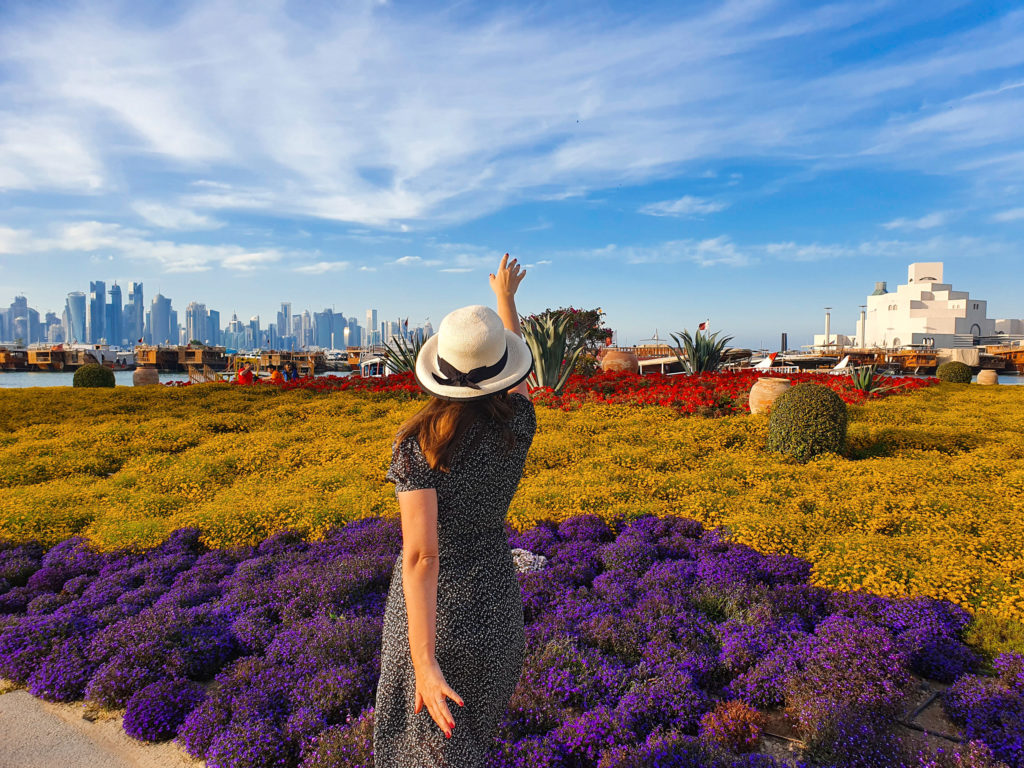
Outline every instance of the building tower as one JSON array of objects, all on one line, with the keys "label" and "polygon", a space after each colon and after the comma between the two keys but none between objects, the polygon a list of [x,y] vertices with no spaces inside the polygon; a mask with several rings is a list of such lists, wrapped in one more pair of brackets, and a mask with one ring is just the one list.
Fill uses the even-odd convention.
[{"label": "building tower", "polygon": [[106,290],[104,281],[90,281],[90,291],[86,309],[86,343],[99,344],[106,334],[105,321],[106,299]]}]

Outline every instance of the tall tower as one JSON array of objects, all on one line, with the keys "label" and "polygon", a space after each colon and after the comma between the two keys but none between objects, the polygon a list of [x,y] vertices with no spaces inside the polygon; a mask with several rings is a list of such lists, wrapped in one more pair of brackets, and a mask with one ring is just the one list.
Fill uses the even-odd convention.
[{"label": "tall tower", "polygon": [[110,300],[106,309],[106,333],[107,343],[114,346],[119,346],[124,342],[123,323],[122,298],[121,289],[115,281],[109,291]]},{"label": "tall tower", "polygon": [[372,345],[380,343],[380,338],[377,309],[368,309],[366,312],[366,335],[365,344]]},{"label": "tall tower", "polygon": [[129,296],[129,300],[124,313],[123,332],[129,342],[134,343],[145,336],[145,318],[146,314],[143,295],[143,284],[139,282],[132,282]]},{"label": "tall tower", "polygon": [[97,344],[104,338],[106,330],[105,325],[106,293],[105,283],[101,281],[90,281],[90,289],[89,298],[86,308],[87,343]]},{"label": "tall tower", "polygon": [[173,328],[173,337],[171,325],[171,300],[157,293],[152,302],[150,313],[150,331],[152,344],[156,345],[170,343],[177,344],[177,329]]},{"label": "tall tower", "polygon": [[66,330],[66,337],[69,342],[76,342],[83,343],[87,342],[86,327],[86,297],[83,292],[77,291],[68,294],[66,301],[66,309],[68,320],[68,326]]}]

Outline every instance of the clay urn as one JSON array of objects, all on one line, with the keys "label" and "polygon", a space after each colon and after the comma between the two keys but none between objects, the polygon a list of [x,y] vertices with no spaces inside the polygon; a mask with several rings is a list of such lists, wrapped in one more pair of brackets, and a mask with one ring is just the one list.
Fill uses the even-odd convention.
[{"label": "clay urn", "polygon": [[998,385],[998,375],[996,371],[991,369],[982,369],[977,376],[977,383],[984,385]]},{"label": "clay urn", "polygon": [[159,375],[158,371],[155,367],[145,366],[137,367],[133,374],[133,386],[138,386],[159,385]]},{"label": "clay urn", "polygon": [[788,378],[760,377],[751,389],[749,396],[750,413],[754,414],[767,413],[778,397],[791,387],[791,382]]},{"label": "clay urn", "polygon": [[601,369],[605,372],[624,372],[639,373],[639,361],[637,356],[633,352],[616,349],[606,349],[601,361]]}]

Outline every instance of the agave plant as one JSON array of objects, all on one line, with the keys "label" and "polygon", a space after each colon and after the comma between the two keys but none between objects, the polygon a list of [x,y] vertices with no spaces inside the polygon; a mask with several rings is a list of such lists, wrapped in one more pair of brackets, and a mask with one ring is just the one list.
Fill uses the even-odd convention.
[{"label": "agave plant", "polygon": [[886,377],[877,374],[875,365],[871,364],[852,368],[850,374],[853,388],[866,394],[879,393],[899,388],[901,385],[886,386],[881,383]]},{"label": "agave plant", "polygon": [[568,342],[568,332],[572,318],[568,312],[557,314],[522,319],[522,328],[523,336],[533,355],[533,368],[528,380],[530,385],[536,387],[549,387],[556,393],[560,393],[572,372],[584,348],[583,342],[570,350]]},{"label": "agave plant", "polygon": [[[689,331],[685,330],[680,334],[670,334],[677,346],[674,353],[684,372],[693,374],[697,373],[714,372],[720,367],[724,350],[733,337],[729,335],[718,339],[718,332],[711,334],[705,334],[698,330],[691,338]],[[680,348],[685,353],[685,357],[679,353]]]},{"label": "agave plant", "polygon": [[388,369],[393,373],[401,373],[414,371],[417,356],[423,345],[423,339],[417,336],[410,340],[406,340],[399,336],[393,336],[384,349],[382,356]]}]

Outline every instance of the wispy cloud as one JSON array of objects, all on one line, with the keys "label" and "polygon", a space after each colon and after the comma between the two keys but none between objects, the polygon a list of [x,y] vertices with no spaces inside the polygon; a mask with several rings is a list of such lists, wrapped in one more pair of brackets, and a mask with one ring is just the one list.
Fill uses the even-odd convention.
[{"label": "wispy cloud", "polygon": [[223,223],[208,216],[199,214],[186,208],[172,206],[157,202],[136,201],[132,207],[141,217],[151,224],[162,228],[176,230],[199,230],[216,229],[222,227]]},{"label": "wispy cloud", "polygon": [[887,222],[882,225],[886,230],[904,230],[908,231],[933,229],[945,225],[948,221],[950,217],[950,212],[939,211],[927,214],[915,219],[901,218],[897,218]]},{"label": "wispy cloud", "polygon": [[317,275],[346,270],[350,267],[350,263],[346,261],[337,261],[331,262],[322,261],[312,264],[302,265],[294,268],[295,273]]},{"label": "wispy cloud", "polygon": [[154,238],[144,231],[125,228],[117,224],[95,221],[84,221],[57,225],[50,232],[42,234],[24,229],[0,228],[0,254],[20,254],[74,253],[97,254],[106,257],[112,252],[131,260],[155,263],[165,273],[202,272],[218,267],[238,272],[252,272],[284,259],[288,254],[276,248],[251,249],[236,245],[224,244],[215,245],[184,243]]},{"label": "wispy cloud", "polygon": [[992,216],[992,220],[999,222],[1008,222],[1024,220],[1024,207],[1005,210],[997,213]]},{"label": "wispy cloud", "polygon": [[685,218],[701,216],[721,211],[728,207],[728,203],[687,195],[678,199],[658,202],[649,204],[640,208],[639,212],[646,215]]},{"label": "wispy cloud", "polygon": [[[740,0],[665,17],[654,12],[639,19],[589,13],[555,29],[533,15],[508,9],[473,16],[406,10],[357,1],[336,6],[275,3],[253,8],[239,0],[185,4],[179,12],[145,23],[115,16],[116,4],[83,4],[64,11],[6,19],[0,38],[0,64],[5,70],[0,113],[0,188],[25,190],[124,191],[148,173],[161,173],[167,192],[158,203],[203,215],[210,211],[263,211],[393,228],[435,226],[472,218],[522,200],[550,200],[675,176],[683,166],[750,157],[842,165],[871,161],[983,174],[985,166],[961,170],[1024,136],[1024,95],[1016,83],[975,89],[979,74],[1001,72],[1024,62],[1024,13],[1012,13],[945,39],[941,46],[896,48],[879,61],[845,63],[808,81],[790,58],[807,40],[815,68],[855,40],[892,29],[894,12],[888,3],[836,2],[816,9]],[[701,215],[720,204],[685,198],[651,206],[652,215]]]}]

